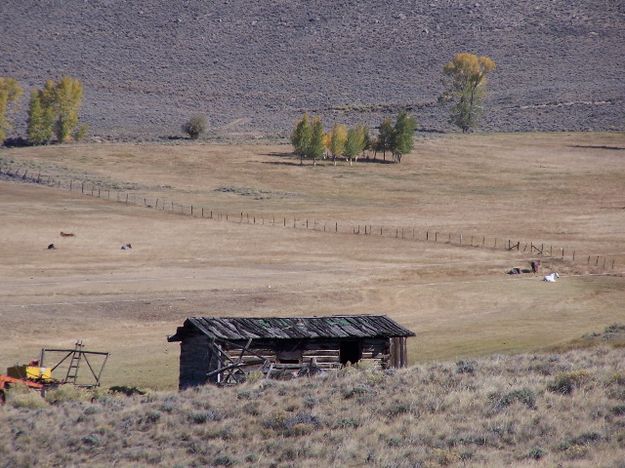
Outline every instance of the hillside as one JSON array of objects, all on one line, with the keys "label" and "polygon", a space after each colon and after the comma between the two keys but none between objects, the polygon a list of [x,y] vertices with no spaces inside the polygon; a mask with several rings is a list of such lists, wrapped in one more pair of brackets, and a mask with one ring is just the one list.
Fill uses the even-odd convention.
[{"label": "hillside", "polygon": [[[435,104],[441,90],[441,68],[455,52],[467,50],[492,56],[499,66],[490,83],[491,91],[483,129],[498,131],[539,130],[611,130],[624,128],[625,64],[625,7],[622,2],[547,1],[521,2],[432,0],[428,2],[326,1],[223,1],[215,2],[117,1],[113,0],[36,2],[5,1],[0,4],[1,55],[0,74],[14,76],[27,87],[41,86],[45,79],[70,74],[83,80],[87,91],[82,117],[92,127],[92,135],[115,139],[151,139],[180,134],[179,125],[192,114],[200,112],[208,114],[212,135],[285,135],[298,114],[306,110],[322,114],[328,123],[335,119],[377,124],[381,117],[406,104],[413,110],[424,130],[447,131],[447,110]],[[23,134],[27,99],[23,99],[16,132]]]},{"label": "hillside", "polygon": [[36,394],[9,394],[8,403],[0,412],[0,466],[149,466],[351,466],[536,466],[622,466],[625,450],[625,356],[623,348],[600,348],[556,354],[499,356],[473,361],[447,362],[395,371],[347,368],[339,373],[287,382],[262,380],[228,388],[205,387],[179,393],[163,392],[128,398],[101,393],[93,403],[71,391],[51,391],[46,397],[55,404],[44,403]]}]

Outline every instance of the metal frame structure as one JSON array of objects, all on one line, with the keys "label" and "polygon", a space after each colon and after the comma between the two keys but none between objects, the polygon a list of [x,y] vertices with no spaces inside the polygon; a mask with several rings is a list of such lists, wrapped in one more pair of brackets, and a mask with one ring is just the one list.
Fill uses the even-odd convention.
[{"label": "metal frame structure", "polygon": [[[52,372],[64,363],[68,358],[70,361],[65,378],[60,381],[61,384],[69,383],[83,387],[96,387],[100,386],[100,381],[103,370],[109,357],[110,353],[106,352],[88,351],[84,350],[84,345],[81,341],[77,341],[74,349],[64,349],[42,348],[39,365],[44,368],[44,360],[47,353],[65,353],[65,356],[60,359],[55,365],[51,367]],[[80,364],[83,359],[86,363],[93,377],[94,383],[82,384],[77,383]],[[97,371],[89,360],[88,356],[104,356],[104,360]]]}]

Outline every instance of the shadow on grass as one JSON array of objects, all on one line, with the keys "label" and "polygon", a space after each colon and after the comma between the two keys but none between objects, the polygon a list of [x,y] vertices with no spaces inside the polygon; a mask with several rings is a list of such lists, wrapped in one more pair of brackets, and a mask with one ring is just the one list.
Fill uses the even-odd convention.
[{"label": "shadow on grass", "polygon": [[[299,157],[289,152],[269,152],[261,155],[266,156],[284,159],[289,159],[293,162],[262,162],[262,164],[279,165],[301,165]],[[377,158],[359,158],[354,164],[366,163],[369,164],[396,164],[396,161],[389,159],[386,160]],[[333,163],[331,158],[317,159],[317,165],[332,165]],[[337,159],[337,164],[346,165],[348,164],[348,160],[342,159]],[[304,159],[304,165],[312,165],[312,162],[308,159]]]},{"label": "shadow on grass", "polygon": [[569,147],[577,148],[592,149],[603,149],[608,150],[625,151],[625,147],[621,147],[604,145],[569,145]]}]

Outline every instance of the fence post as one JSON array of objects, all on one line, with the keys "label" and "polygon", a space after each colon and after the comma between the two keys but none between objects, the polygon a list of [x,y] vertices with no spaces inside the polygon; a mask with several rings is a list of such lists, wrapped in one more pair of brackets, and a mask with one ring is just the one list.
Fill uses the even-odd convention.
[{"label": "fence post", "polygon": [[338,222],[335,222],[335,233],[338,233]]},{"label": "fence post", "polygon": [[429,231],[426,231],[426,241],[429,241]]},{"label": "fence post", "polygon": [[572,259],[572,261],[575,261],[575,250],[573,250]]},{"label": "fence post", "polygon": [[284,227],[286,227],[286,219],[284,216]]},{"label": "fence post", "polygon": [[82,181],[81,186],[81,193],[84,194],[84,181]]},{"label": "fence post", "polygon": [[210,213],[210,219],[213,219],[213,210],[211,210]]},{"label": "fence post", "polygon": [[561,258],[564,258],[564,250],[565,249],[561,248]]},{"label": "fence post", "polygon": [[310,228],[309,227],[309,223],[307,218],[306,220],[306,229]]}]

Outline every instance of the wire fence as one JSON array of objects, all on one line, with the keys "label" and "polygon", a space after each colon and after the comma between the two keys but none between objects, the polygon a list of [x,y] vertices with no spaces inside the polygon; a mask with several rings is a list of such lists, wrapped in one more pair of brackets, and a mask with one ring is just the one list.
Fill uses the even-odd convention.
[{"label": "wire fence", "polygon": [[415,227],[343,222],[295,216],[256,214],[245,211],[235,213],[220,209],[196,204],[181,203],[171,199],[112,189],[96,182],[71,179],[62,179],[20,168],[0,164],[0,175],[10,179],[53,187],[82,195],[134,206],[140,206],[173,214],[241,224],[271,226],[336,234],[345,234],[359,236],[372,236],[397,240],[436,243],[465,248],[487,249],[495,251],[507,251],[538,259],[547,259],[579,265],[585,265],[590,269],[604,272],[615,271],[625,265],[625,252],[611,255],[583,253],[574,249],[538,242],[473,234],[453,233]]}]

